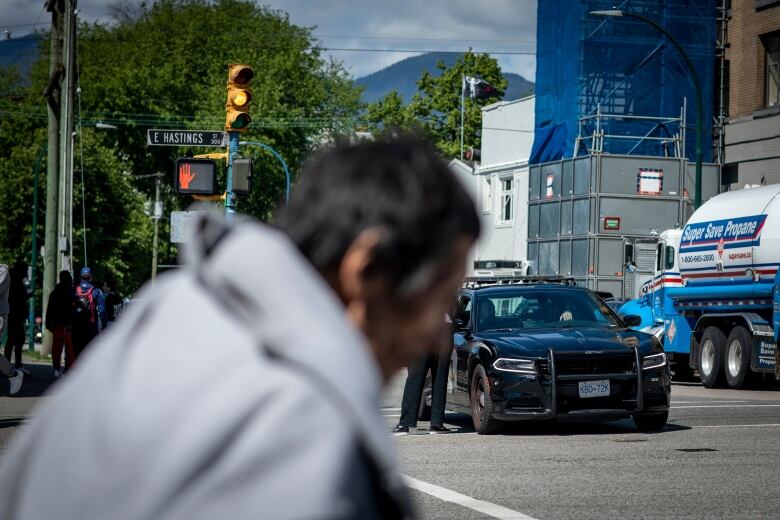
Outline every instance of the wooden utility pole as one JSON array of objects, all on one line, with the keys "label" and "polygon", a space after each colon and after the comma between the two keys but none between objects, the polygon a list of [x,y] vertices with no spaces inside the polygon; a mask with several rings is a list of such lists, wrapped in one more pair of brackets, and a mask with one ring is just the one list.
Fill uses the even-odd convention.
[{"label": "wooden utility pole", "polygon": [[[63,71],[62,51],[64,0],[48,0],[46,5],[47,11],[51,13],[52,19],[50,39],[50,71],[48,84],[44,93],[48,108],[48,147],[47,168],[44,255],[43,298],[42,307],[44,314],[48,297],[56,284],[59,252],[57,240],[59,205],[59,145],[61,86]],[[46,330],[47,338],[51,334]],[[36,265],[31,267],[36,270]]]},{"label": "wooden utility pole", "polygon": [[76,66],[76,43],[76,0],[64,0],[64,4],[63,65],[64,72],[61,97],[59,164],[60,176],[59,205],[58,247],[60,253],[59,260],[59,268],[75,271],[76,267],[72,265],[73,254],[72,241],[73,161],[74,101]]}]

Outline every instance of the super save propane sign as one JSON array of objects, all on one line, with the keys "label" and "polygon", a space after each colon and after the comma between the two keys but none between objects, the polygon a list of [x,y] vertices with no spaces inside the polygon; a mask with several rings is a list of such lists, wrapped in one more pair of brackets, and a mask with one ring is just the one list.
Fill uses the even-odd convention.
[{"label": "super save propane sign", "polygon": [[[752,241],[757,238],[768,215],[754,215],[740,218],[697,223],[685,226],[681,240],[681,252],[689,250],[691,246],[699,246],[707,244],[717,244],[723,242],[731,243],[735,242]],[[754,244],[740,243],[741,247]],[[702,248],[701,250],[712,249],[710,248]]]}]

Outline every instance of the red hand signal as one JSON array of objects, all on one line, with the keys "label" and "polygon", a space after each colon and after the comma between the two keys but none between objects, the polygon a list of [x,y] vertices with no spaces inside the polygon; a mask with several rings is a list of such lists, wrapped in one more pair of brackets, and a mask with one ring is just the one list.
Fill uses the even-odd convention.
[{"label": "red hand signal", "polygon": [[192,172],[190,164],[181,164],[179,170],[179,184],[181,189],[188,189],[190,183],[195,176]]}]

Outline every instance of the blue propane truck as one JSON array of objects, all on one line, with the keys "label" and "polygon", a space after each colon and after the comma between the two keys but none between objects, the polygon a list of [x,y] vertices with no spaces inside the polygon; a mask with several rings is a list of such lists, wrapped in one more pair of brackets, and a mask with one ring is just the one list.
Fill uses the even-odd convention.
[{"label": "blue propane truck", "polygon": [[659,235],[654,276],[640,288],[640,298],[625,303],[618,311],[623,315],[640,315],[643,321],[636,328],[656,335],[662,341],[676,378],[683,379],[691,377],[696,369],[703,385],[709,388],[727,386],[737,389],[743,388],[761,373],[775,374],[780,380],[777,343],[780,330],[780,281],[777,276],[780,263],[780,184],[725,193],[715,196],[695,211],[683,229],[666,230]]}]

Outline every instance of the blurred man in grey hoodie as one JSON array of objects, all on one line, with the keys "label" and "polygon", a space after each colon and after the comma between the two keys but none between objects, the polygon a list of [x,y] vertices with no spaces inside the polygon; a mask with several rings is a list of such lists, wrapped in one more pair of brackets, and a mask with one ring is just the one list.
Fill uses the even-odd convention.
[{"label": "blurred man in grey hoodie", "polygon": [[[229,227],[219,218],[202,219],[187,250],[185,266],[146,288],[120,321],[96,339],[96,345],[33,414],[0,463],[0,518],[7,520],[48,518],[69,519],[324,519],[409,518],[412,511],[380,409],[382,386],[399,368],[427,354],[442,333],[443,319],[463,278],[467,255],[480,230],[474,202],[430,146],[413,141],[367,143],[330,152],[311,165],[275,223],[277,230],[247,221]],[[41,495],[40,489],[57,489],[57,494]]]},{"label": "blurred man in grey hoodie", "polygon": [[[0,339],[2,339],[8,327],[9,303],[9,294],[11,282],[11,277],[7,264],[0,264]],[[17,394],[21,387],[24,375],[22,371],[15,369],[4,356],[0,356],[0,373],[9,379],[9,393],[12,395]]]}]

